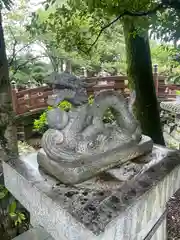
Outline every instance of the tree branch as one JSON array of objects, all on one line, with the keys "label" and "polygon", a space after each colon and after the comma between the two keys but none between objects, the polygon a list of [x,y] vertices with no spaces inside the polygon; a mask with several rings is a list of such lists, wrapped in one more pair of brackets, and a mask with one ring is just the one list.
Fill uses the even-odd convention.
[{"label": "tree branch", "polygon": [[[109,23],[106,25],[102,27],[97,36],[95,40],[91,45],[88,50],[87,53],[89,53],[94,45],[96,44],[99,39],[101,35],[104,31],[105,30],[115,23],[123,17],[125,16],[129,16],[133,17],[134,16],[138,17],[147,16],[154,14],[158,11],[164,8],[166,7],[164,6],[168,7],[163,3],[160,4],[155,7],[155,8],[145,12],[135,12],[125,11]],[[171,7],[170,5],[167,6]]]},{"label": "tree branch", "polygon": [[13,77],[17,72],[17,71],[21,69],[21,68],[26,66],[29,62],[37,59],[43,57],[41,56],[38,56],[31,58],[19,65],[13,70]]},{"label": "tree branch", "polygon": [[11,60],[8,62],[8,65],[11,65],[13,62],[15,58],[16,53],[16,49],[17,41],[11,28],[10,26],[9,28],[10,32],[13,37],[14,41],[13,45],[12,56]]},{"label": "tree branch", "polygon": [[12,53],[12,57],[11,58],[8,62],[8,66],[12,66],[14,61],[16,61],[17,53],[22,52],[20,51],[24,50],[29,47],[31,43],[26,43],[28,44],[23,45],[23,47],[22,47],[18,50],[16,50],[16,45],[17,47],[18,42],[10,26],[8,27],[11,34],[14,40]]},{"label": "tree branch", "polygon": [[15,50],[14,56],[9,62],[9,66],[11,66],[12,65],[14,60],[16,59],[17,53],[21,52],[21,51],[26,49],[27,48],[32,44],[30,43],[27,44],[23,46],[23,47],[16,51]]}]

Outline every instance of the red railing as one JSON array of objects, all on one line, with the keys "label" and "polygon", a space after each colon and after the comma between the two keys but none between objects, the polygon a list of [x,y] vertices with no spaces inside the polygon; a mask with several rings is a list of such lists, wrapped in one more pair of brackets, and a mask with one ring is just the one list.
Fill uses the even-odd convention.
[{"label": "red railing", "polygon": [[99,91],[111,89],[116,90],[120,90],[125,93],[128,91],[128,83],[127,76],[109,76],[107,77],[97,77],[87,78],[86,81],[89,82],[94,82],[94,86],[90,88],[87,88],[88,95],[92,95],[96,92],[100,92]]},{"label": "red railing", "polygon": [[[18,115],[19,115],[27,113],[33,113],[38,111],[47,107],[47,101],[48,95],[52,95],[52,89],[48,87],[40,87],[36,88],[19,91],[14,90],[16,89],[12,89],[12,96],[13,106],[14,112]],[[128,83],[127,76],[113,76],[109,77],[101,77],[87,78],[87,81],[93,82],[96,84],[92,87],[87,89],[88,95],[95,94],[93,93],[98,92],[102,90],[112,89],[117,90],[121,90],[126,96],[129,95]],[[154,74],[154,79],[156,88],[156,92],[160,100],[168,100],[175,99],[175,90],[180,90],[180,85],[165,85],[165,77]]]},{"label": "red railing", "polygon": [[38,88],[23,90],[18,92],[14,89],[12,89],[12,100],[14,112],[18,115],[24,114],[24,113],[37,111],[43,109],[47,107],[47,101],[48,95],[51,95],[52,93],[52,89],[48,87],[38,87]]}]

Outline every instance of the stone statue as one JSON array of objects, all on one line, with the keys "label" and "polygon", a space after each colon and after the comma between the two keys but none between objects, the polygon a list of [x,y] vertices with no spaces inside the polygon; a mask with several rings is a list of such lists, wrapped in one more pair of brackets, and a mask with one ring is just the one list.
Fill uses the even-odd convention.
[{"label": "stone statue", "polygon": [[162,116],[164,116],[163,133],[164,138],[165,142],[168,147],[173,148],[180,150],[180,109],[180,103],[177,101],[166,101],[160,103],[160,106],[164,113]]},{"label": "stone statue", "polygon": [[[88,84],[84,81],[66,73],[63,73],[55,76],[53,80],[54,95],[48,98],[48,103],[56,108],[48,111],[47,118],[49,128],[44,134],[42,138],[42,148],[38,154],[38,162],[41,168],[64,183],[69,184],[74,184],[82,182],[91,178],[102,172],[122,164],[127,161],[147,153],[152,150],[153,144],[152,140],[148,137],[141,134],[140,126],[133,114],[132,107],[135,100],[135,94],[133,93],[128,104],[123,94],[110,90],[101,92],[96,95],[94,101],[91,105],[88,102],[88,97],[86,91]],[[104,124],[103,119],[104,112],[110,107],[116,111],[116,121],[112,124]],[[74,108],[68,113],[56,107],[62,100],[67,100],[73,104]]]}]

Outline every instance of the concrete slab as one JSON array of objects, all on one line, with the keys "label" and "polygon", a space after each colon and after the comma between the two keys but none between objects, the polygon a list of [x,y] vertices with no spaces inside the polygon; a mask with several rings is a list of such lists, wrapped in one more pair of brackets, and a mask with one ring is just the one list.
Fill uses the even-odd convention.
[{"label": "concrete slab", "polygon": [[54,240],[46,231],[41,228],[33,228],[31,229],[26,232],[25,232],[22,234],[13,239],[14,240]]},{"label": "concrete slab", "polygon": [[[20,160],[3,164],[5,184],[8,189],[24,206],[30,212],[34,225],[41,226],[56,240],[144,240],[152,230],[164,213],[166,209],[166,204],[169,199],[180,187],[180,152],[171,150],[161,146],[156,145],[153,149],[152,153],[146,156],[149,160],[145,164],[141,172],[124,182],[117,179],[108,179],[101,177],[73,186],[68,186],[59,182],[47,175],[43,174],[39,170],[35,154]],[[157,235],[159,240],[166,240],[165,224],[161,224],[154,234],[154,240]],[[139,159],[142,165],[142,159]]]}]

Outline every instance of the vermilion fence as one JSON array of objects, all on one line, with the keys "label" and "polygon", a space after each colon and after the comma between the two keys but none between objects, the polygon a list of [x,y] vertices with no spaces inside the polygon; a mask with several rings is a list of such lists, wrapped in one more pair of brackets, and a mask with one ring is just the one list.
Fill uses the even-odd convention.
[{"label": "vermilion fence", "polygon": [[[19,91],[12,89],[12,96],[13,106],[14,112],[18,115],[24,114],[27,113],[33,113],[38,111],[47,107],[47,101],[48,95],[52,95],[52,89],[46,86],[45,87],[41,87],[30,89]],[[95,85],[91,88],[87,88],[87,91],[89,95],[93,94],[102,90],[112,89],[117,90],[121,90],[126,96],[129,95],[128,83],[128,79],[127,76],[113,76],[109,77],[101,77],[87,78],[87,81],[91,81],[92,83],[94,80]],[[154,74],[154,79],[156,88],[156,92],[158,97],[160,101],[165,100],[171,100],[175,99],[175,90],[180,90],[180,85],[166,85],[165,82],[165,77],[163,76],[159,76],[156,74]]]},{"label": "vermilion fence", "polygon": [[52,89],[48,87],[39,87],[37,88],[24,90],[20,91],[16,91],[15,89],[12,89],[12,97],[13,109],[16,114],[19,115],[29,112],[33,112],[38,110],[43,109],[47,107],[47,101],[48,95],[51,95],[52,93]]}]

